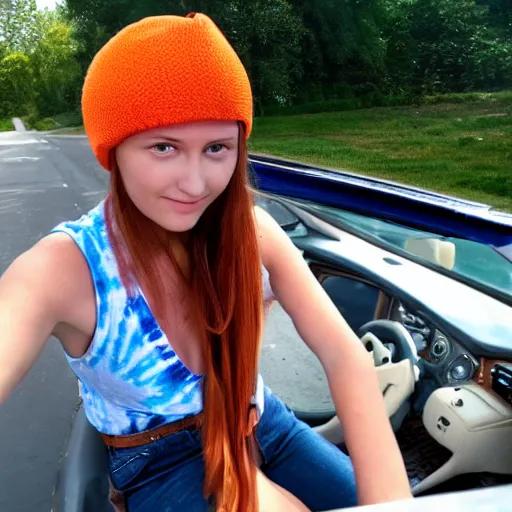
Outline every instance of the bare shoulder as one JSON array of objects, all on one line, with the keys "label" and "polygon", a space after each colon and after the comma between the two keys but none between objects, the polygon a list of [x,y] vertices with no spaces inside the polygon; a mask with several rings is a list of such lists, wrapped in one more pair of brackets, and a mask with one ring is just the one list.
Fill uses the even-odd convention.
[{"label": "bare shoulder", "polygon": [[257,226],[259,230],[265,230],[271,229],[275,226],[279,227],[273,217],[265,210],[259,206],[255,206],[254,209]]},{"label": "bare shoulder", "polygon": [[32,281],[53,283],[55,285],[64,280],[73,273],[83,264],[87,264],[80,250],[70,236],[63,233],[52,233],[39,241],[25,252],[18,256],[7,270],[4,276],[10,279],[15,277],[21,280],[27,279]]},{"label": "bare shoulder", "polygon": [[296,257],[298,251],[287,235],[274,218],[270,214],[256,205],[255,210],[255,215],[260,245],[260,249],[263,262],[266,268],[270,270],[280,264],[280,262],[286,261],[290,258]]},{"label": "bare shoulder", "polygon": [[33,246],[15,259],[0,279],[0,300],[4,297],[13,298],[19,294],[26,294],[28,289],[33,299],[47,301],[48,307],[55,310],[61,316],[66,316],[66,311],[73,305],[74,301],[82,296],[90,281],[90,275],[87,264],[80,250],[70,236],[63,233],[52,233],[39,241]]},{"label": "bare shoulder", "polygon": [[270,269],[272,262],[275,245],[271,240],[274,238],[276,229],[281,229],[272,216],[259,206],[255,206],[254,210],[255,212],[256,225],[260,248],[261,256],[263,263],[267,269]]}]

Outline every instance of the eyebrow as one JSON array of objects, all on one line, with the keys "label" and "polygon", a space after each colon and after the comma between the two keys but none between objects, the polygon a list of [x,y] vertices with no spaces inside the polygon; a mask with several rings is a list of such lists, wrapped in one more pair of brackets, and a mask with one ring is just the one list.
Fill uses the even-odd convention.
[{"label": "eyebrow", "polygon": [[[155,140],[171,142],[176,143],[183,143],[184,141],[182,140],[167,136],[161,135],[163,136],[156,135],[154,136],[149,137],[149,140]],[[215,139],[208,142],[205,144],[214,144],[219,143],[234,142],[237,140],[237,136],[232,136],[234,137],[228,137],[220,139]]]}]

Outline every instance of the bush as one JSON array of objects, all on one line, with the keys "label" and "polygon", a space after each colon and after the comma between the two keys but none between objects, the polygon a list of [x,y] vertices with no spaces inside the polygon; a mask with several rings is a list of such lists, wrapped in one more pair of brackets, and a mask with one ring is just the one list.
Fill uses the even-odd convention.
[{"label": "bush", "polygon": [[296,115],[307,114],[313,114],[325,112],[345,111],[356,110],[364,108],[380,107],[403,106],[418,103],[418,99],[411,93],[391,94],[385,95],[378,92],[373,92],[355,97],[343,99],[328,100],[289,106],[270,106],[263,108],[264,116]]},{"label": "bush", "polygon": [[452,93],[418,96],[410,92],[404,92],[397,94],[383,94],[377,91],[352,98],[314,102],[297,105],[281,106],[276,105],[264,107],[263,112],[265,116],[276,116],[313,114],[325,112],[346,111],[377,107],[395,107],[424,104],[429,105],[445,103],[485,102],[490,103],[498,101],[512,101],[512,91],[490,92]]},{"label": "bush", "polygon": [[14,127],[10,119],[0,119],[0,132],[11,131],[15,130],[14,129]]},{"label": "bush", "polygon": [[39,120],[39,116],[36,110],[32,107],[31,107],[29,112],[28,114],[21,117],[27,129],[31,130],[35,129],[35,125]]},{"label": "bush", "polygon": [[80,112],[68,112],[59,114],[52,117],[48,117],[40,119],[38,114],[34,111],[22,118],[27,128],[32,130],[43,131],[47,131],[62,128],[80,126],[83,124],[82,117]]},{"label": "bush", "polygon": [[459,93],[452,93],[429,95],[422,96],[422,103],[425,104],[454,103],[479,102],[491,102],[499,100],[512,100],[512,91],[505,91],[501,92],[481,92]]},{"label": "bush", "polygon": [[58,126],[59,127],[67,127],[82,126],[83,122],[82,116],[80,111],[73,112],[67,112],[60,114],[55,115],[52,117]]},{"label": "bush", "polygon": [[50,118],[43,118],[45,119],[38,120],[34,125],[34,129],[38,131],[45,131],[52,130],[58,128],[59,125],[56,123],[54,119]]},{"label": "bush", "polygon": [[28,106],[32,104],[34,98],[33,75],[29,57],[19,52],[13,52],[0,59],[0,116],[5,117],[14,117],[27,114]]}]

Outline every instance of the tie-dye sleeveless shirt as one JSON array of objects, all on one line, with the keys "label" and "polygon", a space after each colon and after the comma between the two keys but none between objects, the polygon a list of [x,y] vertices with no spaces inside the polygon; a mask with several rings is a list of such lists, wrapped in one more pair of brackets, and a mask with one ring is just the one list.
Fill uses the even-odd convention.
[{"label": "tie-dye sleeveless shirt", "polygon": [[[144,431],[202,411],[202,376],[193,374],[181,361],[173,350],[172,345],[158,325],[140,289],[134,297],[130,297],[122,283],[113,250],[109,242],[105,219],[105,201],[102,202],[78,220],[61,223],[51,231],[67,233],[75,242],[82,252],[89,266],[95,289],[97,323],[92,341],[86,353],[81,358],[74,358],[66,354],[69,364],[81,383],[81,391],[85,412],[91,424],[104,434],[123,435]],[[263,379],[258,375],[257,389],[253,401],[261,414],[263,410]],[[262,276],[264,284],[264,300],[268,303],[272,298],[268,272],[262,265]]]}]

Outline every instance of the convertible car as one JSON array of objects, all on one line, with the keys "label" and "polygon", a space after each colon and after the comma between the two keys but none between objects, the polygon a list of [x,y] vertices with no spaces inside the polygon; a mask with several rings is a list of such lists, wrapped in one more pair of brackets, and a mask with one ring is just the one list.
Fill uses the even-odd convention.
[{"label": "convertible car", "polygon": [[[424,511],[437,506],[444,510],[499,511],[512,510],[512,303],[512,215],[496,212],[487,206],[389,182],[252,154],[250,160],[258,203],[277,220],[303,254],[312,271],[373,357],[389,416],[403,454],[415,500],[411,503],[375,506],[375,511],[397,510]],[[101,512],[109,510],[106,450],[80,408],[73,422],[54,495],[53,512]],[[344,451],[343,429],[331,405],[315,411],[301,409],[290,405],[297,415]]]}]

